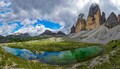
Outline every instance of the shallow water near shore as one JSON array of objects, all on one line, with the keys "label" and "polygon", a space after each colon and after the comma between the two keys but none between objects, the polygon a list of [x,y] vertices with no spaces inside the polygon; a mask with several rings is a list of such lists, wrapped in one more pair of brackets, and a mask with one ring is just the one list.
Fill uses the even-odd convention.
[{"label": "shallow water near shore", "polygon": [[51,52],[47,52],[45,51],[39,54],[38,54],[34,52],[29,51],[31,50],[24,49],[12,48],[5,46],[1,47],[7,52],[8,52],[14,55],[27,60],[37,60],[44,63],[55,65],[73,64],[84,61],[88,59],[92,58],[100,54],[103,50],[104,49],[98,46],[92,46],[83,48],[79,48],[70,50],[63,51]]}]

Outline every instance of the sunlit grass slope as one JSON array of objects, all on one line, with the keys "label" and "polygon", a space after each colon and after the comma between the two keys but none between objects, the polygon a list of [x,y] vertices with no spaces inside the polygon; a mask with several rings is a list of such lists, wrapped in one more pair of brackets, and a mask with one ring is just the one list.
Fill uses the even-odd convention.
[{"label": "sunlit grass slope", "polygon": [[[33,41],[19,42],[10,43],[2,44],[0,46],[8,46],[10,47],[23,49],[27,49],[38,53],[42,51],[59,51],[73,49],[82,47],[93,46],[102,46],[105,50],[103,54],[98,57],[102,57],[98,59],[100,59],[105,57],[105,55],[109,55],[109,59],[108,57],[109,62],[105,62],[105,64],[103,61],[99,61],[103,63],[101,64],[99,64],[94,66],[94,64],[93,65],[94,67],[92,68],[99,69],[112,69],[110,68],[116,69],[120,69],[120,44],[120,40],[116,40],[112,41],[105,45],[95,44],[89,43],[85,43],[72,41],[68,39],[60,38],[46,38],[48,39],[35,40]],[[64,69],[73,67],[72,65],[68,66],[55,66],[46,64],[36,61],[30,61],[22,59],[16,56],[11,55],[11,54],[6,52],[0,47],[0,69],[2,69],[6,67],[11,68],[20,68],[37,69]],[[86,60],[84,65],[84,62],[80,63],[82,64],[75,67],[78,69],[87,69],[90,65],[92,63],[89,63],[95,59],[94,58],[92,59],[87,61]],[[110,54],[113,53],[114,55]],[[115,55],[114,53],[115,50]]]},{"label": "sunlit grass slope", "polygon": [[[15,48],[19,48],[24,49],[22,48],[30,50],[34,52],[38,52],[37,53],[41,51],[58,51],[72,49],[81,47],[92,46],[94,45],[95,46],[100,44],[83,43],[71,41],[65,39],[59,38],[50,38],[48,39],[38,40],[23,42],[17,42],[11,43],[1,44],[1,46],[6,46],[12,47]],[[12,55],[9,53],[5,52],[2,48],[3,47],[0,47],[0,69],[7,67],[10,68],[23,68],[38,69],[64,69],[72,67],[70,66],[56,66],[50,65],[35,61],[30,61],[22,59],[16,56]]]},{"label": "sunlit grass slope", "polygon": [[61,38],[50,38],[46,39],[33,41],[23,42],[17,42],[5,44],[6,45],[10,47],[24,49],[22,48],[27,49],[33,51],[39,52],[40,51],[58,51],[72,49],[81,47],[92,46],[97,46],[101,44],[98,44],[86,43],[71,41],[65,40]]}]

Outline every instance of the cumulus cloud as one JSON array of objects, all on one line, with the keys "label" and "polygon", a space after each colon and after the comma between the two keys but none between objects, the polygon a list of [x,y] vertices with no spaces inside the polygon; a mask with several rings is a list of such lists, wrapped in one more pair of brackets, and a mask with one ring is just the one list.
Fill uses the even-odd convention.
[{"label": "cumulus cloud", "polygon": [[[67,34],[69,31],[70,27],[74,24],[75,24],[77,17],[80,13],[84,13],[85,15],[86,18],[88,13],[89,7],[93,2],[94,4],[94,2],[99,4],[101,9],[103,10],[101,11],[107,12],[106,15],[108,16],[112,11],[118,14],[118,9],[116,8],[119,8],[119,4],[118,6],[113,6],[112,3],[115,3],[111,0],[68,0],[70,1],[62,0],[39,0],[35,1],[31,0],[15,0],[17,1],[13,1],[12,9],[14,10],[14,14],[17,16],[19,16],[25,18],[29,17],[33,18],[37,18],[41,19],[41,18],[45,19],[49,19],[56,22],[59,22],[63,27],[62,31],[66,32]],[[109,6],[109,10],[108,12],[108,8]]]},{"label": "cumulus cloud", "polygon": [[25,19],[20,23],[23,25],[28,26],[26,25],[31,25],[37,22],[37,20],[35,19],[27,19],[29,18]]},{"label": "cumulus cloud", "polygon": [[[8,0],[2,0],[2,3],[0,0],[0,7],[2,7],[6,5],[9,5],[10,6],[12,10],[11,14],[8,14],[4,16],[0,16],[1,19],[6,22],[17,20],[23,20],[22,24],[25,25],[33,24],[33,23],[37,21],[33,21],[33,22],[28,18],[35,19],[45,19],[45,20],[47,19],[52,21],[53,22],[59,23],[62,27],[62,28],[59,29],[66,33],[69,33],[71,26],[75,24],[78,16],[80,13],[84,13],[85,14],[85,18],[87,17],[89,10],[90,5],[93,3],[97,3],[100,7],[101,11],[104,11],[106,13],[106,17],[108,17],[111,12],[115,12],[116,14],[120,14],[120,5],[119,0],[16,0],[10,1],[12,0],[6,1]],[[35,28],[31,26],[30,26],[29,28]]]},{"label": "cumulus cloud", "polygon": [[14,33],[28,33],[32,36],[36,36],[39,35],[44,32],[46,28],[45,27],[44,25],[38,25],[35,27],[34,27],[30,25],[26,27],[25,26],[21,28],[21,29]]},{"label": "cumulus cloud", "polygon": [[12,4],[10,0],[0,0],[0,9],[3,8],[9,8],[11,5]]},{"label": "cumulus cloud", "polygon": [[111,0],[111,1],[115,6],[115,8],[116,6],[119,11],[120,9],[120,0]]},{"label": "cumulus cloud", "polygon": [[3,35],[4,36],[12,34],[14,29],[17,27],[17,24],[7,25],[9,24],[2,24],[4,25],[0,26],[0,35]]}]

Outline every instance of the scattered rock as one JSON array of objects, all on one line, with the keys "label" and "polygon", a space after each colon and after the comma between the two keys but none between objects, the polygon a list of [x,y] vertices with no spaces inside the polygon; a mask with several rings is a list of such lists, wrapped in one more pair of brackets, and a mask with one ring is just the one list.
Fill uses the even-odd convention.
[{"label": "scattered rock", "polygon": [[73,35],[69,37],[72,38],[80,42],[85,42],[92,43],[96,43],[105,44],[109,42],[109,41],[116,40],[120,39],[120,25],[117,26],[113,28],[109,29],[105,26],[103,25],[101,25],[101,26],[93,30],[84,32],[81,31],[81,32],[78,33],[80,34],[76,33]]},{"label": "scattered rock", "polygon": [[117,53],[120,49],[119,48],[116,50],[114,50],[107,54],[105,54],[101,56],[99,56],[95,58],[91,61],[89,66],[88,67],[89,69],[93,69],[95,66],[100,65],[104,63],[112,63],[110,61],[110,57],[114,56],[115,54],[116,56],[116,51]]}]

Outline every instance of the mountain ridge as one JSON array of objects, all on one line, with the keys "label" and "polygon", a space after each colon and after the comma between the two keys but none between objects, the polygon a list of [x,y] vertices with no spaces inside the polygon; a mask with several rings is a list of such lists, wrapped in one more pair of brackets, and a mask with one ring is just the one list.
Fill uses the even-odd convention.
[{"label": "mountain ridge", "polygon": [[[75,25],[74,24],[71,28],[71,30],[73,26],[75,27],[75,32],[71,32],[74,31],[74,29],[69,32],[76,33],[77,33],[83,30],[83,29],[82,29],[80,28],[84,28],[84,30],[85,30],[89,31],[94,29],[102,25],[104,25],[109,28],[112,28],[118,25],[120,25],[120,14],[118,14],[118,17],[114,12],[110,12],[112,13],[107,17],[109,18],[106,18],[105,12],[102,11],[102,13],[99,7],[100,6],[95,3],[93,3],[90,7],[88,17],[87,15],[87,19],[83,18],[84,14],[82,13],[79,14],[77,21]],[[84,22],[81,20],[86,20]]]},{"label": "mountain ridge", "polygon": [[[93,4],[90,6],[89,13],[87,18],[88,19],[84,21],[84,23],[81,21],[78,20],[82,19],[80,20],[84,19],[83,16],[81,18],[79,17],[80,15],[84,15],[85,14],[81,14],[80,12],[80,14],[78,17],[78,19],[76,23],[75,29],[76,30],[78,31],[72,32],[73,31],[75,30],[73,29],[72,30],[73,26],[71,29],[71,30],[72,33],[69,34],[73,34],[69,37],[75,39],[78,41],[86,42],[95,43],[100,43],[104,44],[107,43],[112,40],[120,39],[120,29],[119,31],[120,27],[120,14],[118,14],[118,17],[114,12],[110,12],[112,13],[107,17],[109,18],[106,18],[105,13],[106,12],[102,12],[101,14],[101,11],[99,7],[99,4],[98,6],[95,2],[95,4]],[[83,28],[85,29],[82,29]]]}]

